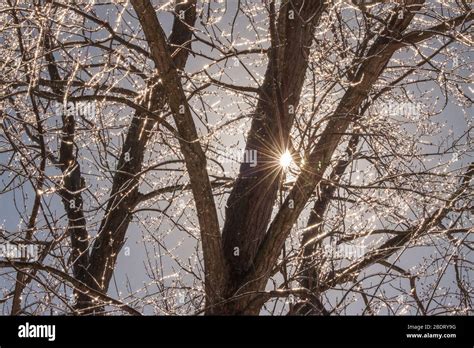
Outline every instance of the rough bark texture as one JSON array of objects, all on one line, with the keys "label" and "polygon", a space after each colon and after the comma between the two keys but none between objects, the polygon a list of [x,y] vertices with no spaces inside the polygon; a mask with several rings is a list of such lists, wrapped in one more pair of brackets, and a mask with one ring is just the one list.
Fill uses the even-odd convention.
[{"label": "rough bark texture", "polygon": [[[293,187],[274,218],[270,221],[276,203],[281,177],[278,161],[280,156],[289,146],[289,135],[300,98],[308,65],[308,57],[315,29],[327,4],[323,1],[309,1],[299,0],[283,2],[277,16],[274,2],[269,3],[271,47],[269,51],[269,62],[262,86],[258,90],[258,100],[247,139],[246,150],[257,151],[258,162],[255,168],[243,162],[228,200],[225,213],[225,220],[221,236],[212,190],[206,167],[206,157],[201,147],[193,118],[182,87],[179,70],[184,68],[189,51],[181,46],[190,47],[191,29],[196,17],[195,2],[178,4],[177,11],[186,11],[184,23],[176,19],[168,43],[150,1],[133,0],[132,4],[142,27],[157,73],[153,81],[161,80],[147,97],[152,113],[161,110],[167,104],[172,113],[179,137],[180,150],[184,157],[199,222],[205,270],[206,314],[258,314],[264,302],[259,293],[263,292],[277,262],[289,233],[318,185],[322,183],[324,174],[336,149],[355,118],[360,116],[361,107],[395,51],[406,43],[413,43],[426,39],[426,34],[414,32],[404,37],[403,33],[424,1],[410,0],[389,16],[385,29],[360,58],[360,63],[351,76],[352,85],[347,89],[318,139]],[[90,288],[106,293],[131,217],[131,210],[139,199],[138,187],[144,154],[151,131],[158,121],[138,112],[133,118],[118,165],[108,206],[89,259],[85,281]],[[301,266],[303,274],[302,286],[310,292],[319,287],[311,263],[316,244],[310,244],[304,250],[305,261]],[[313,225],[321,222],[335,188],[322,186],[322,194],[316,202],[308,224]],[[310,302],[297,308],[296,313],[325,314],[324,309],[316,296],[310,296]],[[349,161],[340,161],[332,172],[335,179],[340,178]],[[86,308],[91,302],[87,295],[78,303],[78,308]],[[348,156],[352,155],[357,145],[357,136],[349,144]],[[315,233],[309,233],[303,237],[303,245],[315,237]],[[460,23],[467,18],[456,18],[451,24]],[[406,242],[398,239],[391,242],[395,245]],[[404,15],[400,18],[397,11],[403,11]],[[435,29],[446,30],[446,25]],[[124,159],[127,152],[130,160]]]},{"label": "rough bark texture", "polygon": [[[68,219],[68,233],[70,237],[72,250],[71,251],[70,260],[75,278],[82,282],[90,281],[87,269],[89,262],[89,235],[86,226],[86,221],[83,209],[83,203],[82,192],[86,184],[82,174],[80,165],[76,157],[75,141],[76,123],[74,114],[69,113],[65,103],[63,105],[62,114],[62,134],[59,152],[59,161],[58,166],[63,174],[63,181],[61,185],[60,193]],[[47,53],[46,58],[48,62],[48,70],[51,80],[56,81],[62,81],[55,59],[52,53]],[[57,86],[52,88],[53,92],[67,100],[67,92],[62,88]],[[53,48],[52,40],[49,34],[45,36],[44,43],[45,49],[49,50]],[[76,295],[79,299],[83,294],[76,291]]]},{"label": "rough bark texture", "polygon": [[349,87],[323,131],[315,148],[309,157],[293,187],[266,232],[254,259],[252,271],[247,273],[233,295],[236,299],[230,303],[231,312],[246,314],[258,314],[262,304],[258,299],[256,293],[264,291],[267,282],[282,250],[284,244],[294,224],[317,186],[321,181],[333,154],[340,142],[343,135],[359,111],[362,103],[367,97],[373,85],[383,71],[397,47],[394,43],[394,35],[399,35],[409,24],[422,1],[414,1],[408,3],[414,4],[401,20],[394,13],[389,20],[386,32],[377,39],[366,54],[366,58],[354,76],[353,81],[361,81],[357,84]]},{"label": "rough bark texture", "polygon": [[[405,75],[393,75],[401,66],[387,67],[397,50],[443,34],[454,42],[460,39],[452,28],[462,25],[467,33],[465,23],[474,19],[474,13],[464,1],[464,12],[426,29],[407,30],[415,15],[421,19],[415,26],[422,27],[429,12],[421,11],[425,0],[407,0],[390,5],[390,11],[375,14],[365,5],[358,6],[356,19],[377,20],[376,31],[368,21],[357,40],[356,50],[343,45],[345,29],[352,31],[350,22],[338,27],[345,19],[338,4],[329,10],[336,15],[323,33],[341,45],[334,51],[342,57],[349,51],[352,58],[347,70],[325,73],[323,57],[321,64],[324,77],[313,76],[314,104],[321,98],[321,105],[338,98],[332,113],[302,126],[295,120],[310,61],[315,64],[314,76],[320,67],[310,54],[316,29],[331,1],[325,0],[288,0],[263,2],[268,10],[269,58],[262,85],[257,88],[232,85],[211,77],[206,68],[186,80],[199,85],[189,96],[185,94],[183,74],[194,39],[221,54],[219,58],[195,51],[196,56],[219,62],[244,54],[263,53],[259,47],[240,51],[232,38],[228,44],[209,34],[210,41],[195,28],[197,0],[178,0],[171,35],[167,39],[159,22],[156,7],[151,0],[130,0],[139,23],[133,37],[79,6],[49,1],[45,3],[48,15],[59,9],[75,13],[86,24],[90,21],[98,26],[89,32],[103,31],[107,37],[91,35],[83,45],[105,51],[104,63],[93,64],[94,70],[99,66],[127,69],[146,81],[145,95],[117,82],[110,86],[94,77],[110,76],[99,74],[84,82],[81,76],[90,68],[70,70],[69,61],[63,66],[61,53],[77,44],[61,40],[62,25],[55,31],[56,20],[45,26],[38,20],[39,37],[33,56],[28,54],[22,34],[24,26],[35,27],[37,18],[44,18],[37,4],[30,21],[24,10],[8,2],[19,43],[10,53],[22,63],[13,76],[26,75],[6,83],[13,99],[25,92],[27,115],[31,104],[31,119],[26,123],[18,111],[9,129],[0,123],[13,152],[22,154],[15,142],[23,143],[23,130],[31,143],[23,144],[33,156],[25,165],[27,156],[20,161],[21,173],[35,193],[26,229],[19,232],[26,242],[35,242],[34,233],[47,205],[45,197],[51,187],[61,198],[67,218],[66,235],[71,258],[61,263],[63,270],[41,264],[50,253],[45,251],[37,262],[27,262],[25,257],[13,262],[1,262],[0,267],[14,267],[17,273],[12,298],[11,314],[28,313],[29,302],[22,303],[22,294],[37,272],[47,272],[70,286],[79,298],[71,310],[75,314],[102,314],[107,303],[136,316],[139,311],[106,295],[136,206],[167,193],[190,190],[195,207],[194,213],[198,221],[205,277],[195,273],[195,280],[205,284],[204,314],[242,315],[259,314],[267,301],[295,294],[301,301],[290,309],[289,315],[329,315],[320,298],[322,293],[356,279],[360,273],[376,263],[388,265],[387,259],[403,248],[437,230],[450,213],[460,209],[456,205],[468,196],[474,172],[473,163],[462,176],[456,190],[447,185],[448,192],[437,210],[427,210],[414,222],[407,218],[404,230],[377,230],[391,236],[348,266],[342,263],[320,276],[318,266],[325,265],[318,249],[325,238],[341,233],[335,228],[325,233],[324,220],[337,221],[328,212],[336,195],[340,178],[351,164],[370,157],[355,157],[360,138],[366,138],[364,114],[371,102],[392,87],[405,88],[400,83],[414,71],[428,63],[449,43],[427,57],[414,66],[408,66]],[[59,101],[86,100],[117,101],[134,109],[112,178],[110,193],[104,204],[86,209],[85,181],[80,164],[87,167],[81,158],[81,122],[65,108],[58,127],[42,127],[52,107],[50,101]],[[244,150],[257,152],[257,165],[242,163],[236,180],[225,177],[211,182],[206,159],[189,101],[214,85],[257,95]],[[168,146],[178,158],[175,162],[185,162],[186,172],[173,184],[145,193],[139,191],[145,173],[156,169],[143,163],[152,142]],[[291,187],[283,184],[283,173],[278,159],[287,149],[292,150],[290,131],[300,132],[306,125],[313,135],[299,137],[306,152]],[[302,236],[299,254],[294,258],[294,249],[288,254],[285,247],[295,224],[313,199],[314,204]],[[140,55],[156,69],[148,69],[115,65],[115,44]],[[212,190],[225,184],[232,188],[227,201],[223,226],[219,226],[218,213]],[[43,214],[54,238],[47,247],[57,246],[62,256],[63,246],[55,235],[56,226],[63,226],[62,216],[50,223]],[[102,215],[96,236],[91,240],[87,226],[88,219],[99,211]],[[177,143],[151,139],[161,124]],[[327,80],[334,81],[335,98],[319,92],[316,88]],[[352,241],[377,231],[350,232],[338,239],[338,243]],[[48,160],[61,172],[61,181],[48,176]],[[417,297],[413,276],[410,280],[412,293],[423,315],[428,312]],[[48,151],[49,134],[58,134],[60,145]],[[95,94],[75,96],[75,87],[95,90]],[[279,283],[277,272],[284,278],[277,289],[267,291],[269,280]],[[351,195],[352,179],[346,184],[345,177],[340,187]],[[333,159],[346,142],[346,153],[338,160]],[[237,17],[244,8],[239,4],[232,27],[231,39]],[[360,201],[340,198],[352,208]],[[459,288],[464,291],[460,275],[455,264]],[[313,105],[313,110],[318,117],[323,110]],[[193,80],[202,73],[210,80]],[[377,171],[384,163],[380,158],[374,167]],[[46,66],[50,81],[44,75],[41,66]],[[314,56],[332,45],[323,45]],[[170,125],[165,117],[173,118],[174,126]],[[12,126],[22,121],[24,129]],[[400,270],[406,277],[411,275],[396,265]],[[398,215],[398,205],[390,206]],[[295,281],[299,282],[300,288],[293,287]],[[39,160],[39,166],[29,166]],[[202,304],[192,304],[200,310]],[[443,77],[444,69],[436,76]]]},{"label": "rough bark texture", "polygon": [[[279,157],[286,149],[290,129],[293,122],[294,114],[288,111],[296,110],[298,105],[308,63],[307,59],[312,42],[314,29],[325,7],[324,1],[295,1],[285,3],[280,9],[275,31],[276,37],[272,44],[269,62],[248,136],[246,150],[257,151],[257,165],[253,168],[243,162],[237,179],[226,206],[226,217],[223,232],[224,252],[236,283],[240,282],[242,276],[252,267],[256,253],[265,234],[277,196],[281,172],[279,165]],[[293,18],[289,11],[295,13]]]},{"label": "rough bark texture", "polygon": [[[148,141],[151,135],[151,130],[160,122],[140,112],[136,112],[132,119],[117,167],[117,171],[114,177],[112,189],[104,218],[101,223],[96,241],[92,246],[90,258],[87,269],[88,275],[86,285],[106,293],[112,276],[118,253],[123,246],[124,238],[132,217],[130,213],[134,208],[138,195],[139,174],[142,169],[144,155]],[[170,38],[170,45],[176,47],[173,51],[174,56],[173,63],[176,68],[183,69],[186,63],[189,52],[186,48],[190,46],[190,41],[192,33],[190,29],[194,24],[196,17],[196,0],[176,5],[176,11],[185,11],[185,17],[183,22],[176,16]],[[149,87],[151,91],[145,98],[142,105],[150,105],[148,110],[154,112],[162,110],[166,102],[162,86],[158,84]],[[87,294],[83,294],[78,299],[77,308],[81,309],[90,308],[91,300]],[[157,81],[157,76],[152,82]]]},{"label": "rough bark texture", "polygon": [[162,87],[179,133],[180,148],[184,157],[191,185],[191,189],[194,198],[200,227],[205,270],[205,285],[207,304],[211,311],[214,305],[221,299],[224,286],[224,279],[226,272],[222,251],[222,245],[218,219],[207,169],[206,157],[201,147],[195,126],[188,103],[181,84],[180,78],[173,63],[169,49],[165,40],[165,36],[150,2],[136,0],[132,2],[145,34],[156,67],[162,80]]}]

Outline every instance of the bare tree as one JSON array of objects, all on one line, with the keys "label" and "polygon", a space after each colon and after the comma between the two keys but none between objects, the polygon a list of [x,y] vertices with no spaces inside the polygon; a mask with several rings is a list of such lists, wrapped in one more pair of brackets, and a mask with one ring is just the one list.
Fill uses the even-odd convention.
[{"label": "bare tree", "polygon": [[[11,314],[104,314],[116,311],[132,314],[276,314],[305,315],[405,313],[424,314],[472,313],[472,174],[472,101],[470,48],[474,13],[467,1],[409,0],[400,1],[242,0],[223,2],[193,0],[172,2],[140,0],[111,3],[96,1],[8,1],[0,5],[1,95],[0,167],[3,220],[1,270],[3,312]],[[121,271],[121,257],[128,257],[127,238],[142,239],[139,257],[145,261],[139,270],[149,281],[136,291],[137,284],[116,281],[115,274]],[[34,246],[34,257],[9,253]]]}]

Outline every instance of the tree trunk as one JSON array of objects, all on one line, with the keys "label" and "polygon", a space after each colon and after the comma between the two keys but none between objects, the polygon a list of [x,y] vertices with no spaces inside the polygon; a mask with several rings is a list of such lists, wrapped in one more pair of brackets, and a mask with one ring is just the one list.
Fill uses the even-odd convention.
[{"label": "tree trunk", "polygon": [[301,1],[285,2],[280,8],[277,23],[270,23],[270,27],[274,26],[269,62],[248,136],[246,151],[257,151],[257,164],[253,167],[246,163],[241,164],[239,175],[227,202],[223,234],[224,255],[230,267],[229,283],[227,287],[228,297],[240,288],[248,271],[252,269],[254,259],[266,232],[276,200],[281,178],[281,168],[278,160],[287,148],[289,134],[300,97],[308,64],[307,58],[313,38],[314,30],[325,8],[324,1]]}]

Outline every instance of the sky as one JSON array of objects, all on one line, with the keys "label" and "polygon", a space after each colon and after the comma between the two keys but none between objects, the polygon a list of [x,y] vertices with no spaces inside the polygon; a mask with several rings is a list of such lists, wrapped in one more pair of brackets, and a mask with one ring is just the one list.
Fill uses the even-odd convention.
[{"label": "sky", "polygon": [[[125,244],[119,255],[114,275],[109,291],[110,296],[123,298],[124,294],[138,291],[135,296],[143,295],[145,289],[151,293],[160,290],[150,279],[148,269],[157,266],[148,264],[148,253],[156,252],[162,254],[163,250],[158,244],[153,242],[155,235],[162,235],[159,240],[174,251],[174,256],[189,262],[195,266],[195,251],[196,239],[179,231],[166,220],[153,226],[148,219],[140,225],[135,218],[128,231]],[[435,120],[450,124],[437,137],[445,137],[450,129],[455,136],[466,132],[468,122],[472,121],[472,109],[464,110],[451,103]],[[18,231],[19,217],[14,204],[23,204],[17,192],[0,195],[0,226],[7,231]],[[243,113],[237,107],[245,107],[244,103],[237,104],[235,100],[236,96],[219,94],[206,100],[211,105],[216,102],[216,112],[209,112],[208,124],[215,125],[223,120],[218,111],[225,111],[229,117]],[[245,118],[231,134],[217,134],[220,145],[218,150],[225,154],[234,148],[236,153],[242,153],[245,142],[245,135],[251,122]],[[162,261],[163,272],[161,282],[172,284],[177,273],[177,266],[170,255],[163,254]],[[226,79],[238,85],[249,84],[248,78],[240,65],[225,68]],[[421,250],[417,248],[407,252],[400,262],[401,266],[409,268],[423,256],[428,257],[433,253],[433,249]],[[247,20],[243,15],[236,18],[235,42],[242,43],[247,39],[255,40],[254,35],[246,30]],[[227,32],[235,16],[236,1],[229,1],[227,9],[223,14],[218,25]],[[201,70],[209,61],[196,55],[189,58],[186,69],[190,73]],[[170,32],[173,18],[171,14],[161,11],[158,18],[166,33]],[[224,164],[225,169],[230,177],[237,172],[239,163],[235,162]],[[225,202],[225,197],[215,199],[222,224]],[[98,7],[97,14],[112,21],[115,17],[114,11],[107,13],[104,7]],[[265,61],[256,62],[255,73],[261,78],[265,70]],[[347,314],[358,313],[365,305],[360,301],[353,304]],[[448,272],[439,286],[451,284],[454,279],[454,272]],[[124,129],[116,129],[116,136],[111,138],[111,144],[119,147],[121,139],[119,135]],[[97,173],[95,167],[84,162],[84,170],[89,170],[89,181]],[[143,309],[145,314],[162,314],[152,304]],[[63,209],[58,199],[52,205],[56,214],[62,214]],[[11,279],[3,278],[0,272],[0,287],[8,288],[7,284],[11,284]],[[202,45],[194,43],[192,49],[209,54],[208,50]],[[329,292],[329,298],[332,303],[341,297],[341,293]],[[117,124],[125,124],[129,114],[119,114]],[[196,222],[195,216],[190,214],[190,210],[184,210],[188,220]],[[26,212],[31,210],[31,192],[26,191],[29,196]],[[188,195],[180,197],[183,205],[192,198]],[[200,131],[206,132],[204,123],[196,122]],[[266,28],[262,26],[257,30],[264,37]],[[157,203],[157,207],[166,207],[166,201]],[[263,20],[265,13],[259,13],[257,21]],[[257,56],[249,56],[246,62],[250,63]],[[6,175],[0,176],[2,186],[6,179]],[[3,163],[7,157],[0,153],[0,159]],[[172,297],[177,300],[180,292],[176,292]],[[247,105],[245,112],[251,113],[251,108]],[[106,189],[95,184],[94,189]],[[216,73],[218,68],[211,69],[210,73]],[[394,290],[386,286],[385,291],[389,292]],[[262,47],[268,47],[267,42],[262,42]],[[133,86],[127,82],[123,81],[124,86]],[[198,19],[197,28],[202,29]],[[126,16],[131,22],[135,25],[131,17]],[[415,131],[409,127],[406,132]],[[465,163],[463,159],[458,165]],[[213,4],[214,9],[219,5]],[[190,287],[196,286],[190,283]]]}]

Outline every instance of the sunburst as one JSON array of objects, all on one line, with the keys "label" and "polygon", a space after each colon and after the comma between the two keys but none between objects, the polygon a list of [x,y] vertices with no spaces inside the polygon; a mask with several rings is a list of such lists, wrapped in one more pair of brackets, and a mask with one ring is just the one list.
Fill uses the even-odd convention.
[{"label": "sunburst", "polygon": [[285,170],[291,165],[293,160],[292,157],[291,152],[290,154],[289,150],[287,150],[281,154],[279,161],[280,166]]}]

